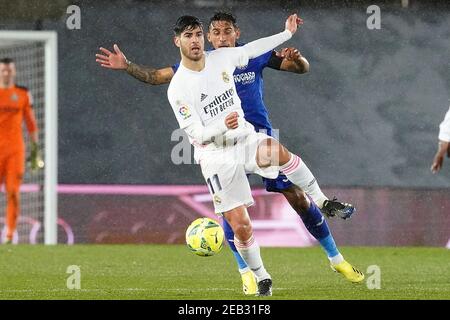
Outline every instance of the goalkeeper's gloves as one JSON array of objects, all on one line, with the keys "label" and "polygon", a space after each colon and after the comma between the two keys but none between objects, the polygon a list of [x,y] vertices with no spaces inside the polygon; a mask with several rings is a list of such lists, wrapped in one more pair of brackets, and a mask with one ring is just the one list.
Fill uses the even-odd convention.
[{"label": "goalkeeper's gloves", "polygon": [[44,162],[42,159],[37,142],[32,142],[31,145],[31,149],[29,157],[27,158],[27,162],[32,171],[36,172],[36,171],[44,168]]}]

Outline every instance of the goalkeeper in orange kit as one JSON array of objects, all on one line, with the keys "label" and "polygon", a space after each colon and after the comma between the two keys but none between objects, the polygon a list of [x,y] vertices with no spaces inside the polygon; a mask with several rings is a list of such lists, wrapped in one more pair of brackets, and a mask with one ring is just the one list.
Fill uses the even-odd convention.
[{"label": "goalkeeper in orange kit", "polygon": [[38,130],[36,121],[32,107],[32,98],[30,93],[27,88],[15,84],[16,70],[14,61],[9,58],[0,59],[0,188],[4,183],[6,198],[6,218],[7,232],[5,242],[11,243],[16,227],[19,213],[20,195],[19,189],[22,182],[24,172],[25,152],[25,145],[22,130],[22,124],[24,120],[31,140],[31,145],[30,156],[27,160],[32,170],[43,168],[44,164],[41,158],[38,146]]}]

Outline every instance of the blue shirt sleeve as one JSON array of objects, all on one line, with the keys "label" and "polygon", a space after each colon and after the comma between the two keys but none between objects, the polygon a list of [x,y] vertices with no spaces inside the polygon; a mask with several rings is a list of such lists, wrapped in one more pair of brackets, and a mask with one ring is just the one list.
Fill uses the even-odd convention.
[{"label": "blue shirt sleeve", "polygon": [[263,68],[267,67],[271,57],[274,51],[272,50],[271,50],[258,57],[259,60],[260,58],[261,63],[261,67]]},{"label": "blue shirt sleeve", "polygon": [[179,67],[180,63],[175,63],[177,64],[172,65],[173,72],[176,73],[176,72]]}]

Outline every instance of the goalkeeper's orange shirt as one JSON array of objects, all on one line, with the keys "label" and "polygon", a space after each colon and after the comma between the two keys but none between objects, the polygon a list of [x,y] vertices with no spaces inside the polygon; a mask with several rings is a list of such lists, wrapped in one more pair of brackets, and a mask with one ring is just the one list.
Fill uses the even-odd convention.
[{"label": "goalkeeper's orange shirt", "polygon": [[38,128],[32,110],[32,98],[30,93],[26,87],[15,85],[10,88],[0,88],[0,154],[10,154],[19,151],[25,151],[22,124],[24,120],[25,122],[29,133],[36,132]]}]

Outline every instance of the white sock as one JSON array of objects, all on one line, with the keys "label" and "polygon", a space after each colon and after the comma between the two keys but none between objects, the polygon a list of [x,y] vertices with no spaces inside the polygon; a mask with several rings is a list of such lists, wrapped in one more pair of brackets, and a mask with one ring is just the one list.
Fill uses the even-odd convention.
[{"label": "white sock", "polygon": [[291,158],[287,163],[280,167],[280,171],[284,173],[290,181],[305,191],[313,200],[318,207],[321,208],[323,207],[324,201],[328,199],[323,193],[320,188],[314,176],[304,162],[296,155],[291,153]]},{"label": "white sock", "polygon": [[339,254],[333,257],[328,257],[328,258],[330,261],[332,265],[336,265],[344,261],[344,257],[339,252]]},{"label": "white sock", "polygon": [[272,277],[268,273],[264,267],[260,253],[260,248],[252,235],[248,240],[244,241],[238,240],[235,235],[234,239],[234,243],[237,250],[246,263],[253,272],[256,277],[257,281],[258,282],[265,279],[269,279]]}]

